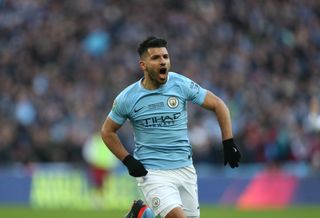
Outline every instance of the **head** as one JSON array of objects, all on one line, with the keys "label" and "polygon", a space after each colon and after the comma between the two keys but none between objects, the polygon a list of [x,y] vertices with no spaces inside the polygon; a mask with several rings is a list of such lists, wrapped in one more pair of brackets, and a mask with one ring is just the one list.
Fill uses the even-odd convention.
[{"label": "head", "polygon": [[170,67],[170,60],[168,52],[166,47],[167,41],[163,39],[154,37],[149,37],[142,42],[139,46],[137,50],[139,54],[140,58],[139,64],[144,73],[145,80],[152,85],[152,87],[156,88],[165,83],[166,83],[169,69]]}]

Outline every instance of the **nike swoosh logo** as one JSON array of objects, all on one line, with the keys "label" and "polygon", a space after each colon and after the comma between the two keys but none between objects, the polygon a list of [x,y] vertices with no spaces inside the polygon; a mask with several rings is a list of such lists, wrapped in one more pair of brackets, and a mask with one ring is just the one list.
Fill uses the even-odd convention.
[{"label": "nike swoosh logo", "polygon": [[235,153],[236,151],[237,153],[237,149],[233,147]]},{"label": "nike swoosh logo", "polygon": [[136,113],[143,109],[144,107],[145,106],[142,107],[138,109],[134,109],[135,114]]}]

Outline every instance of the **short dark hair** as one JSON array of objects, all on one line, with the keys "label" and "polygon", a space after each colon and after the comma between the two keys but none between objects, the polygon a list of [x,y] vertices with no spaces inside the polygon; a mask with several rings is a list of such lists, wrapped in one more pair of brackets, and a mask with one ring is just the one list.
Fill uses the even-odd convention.
[{"label": "short dark hair", "polygon": [[167,43],[167,41],[165,39],[159,38],[152,36],[151,36],[142,41],[142,43],[138,46],[137,50],[139,54],[140,58],[149,48],[155,48],[166,47]]}]

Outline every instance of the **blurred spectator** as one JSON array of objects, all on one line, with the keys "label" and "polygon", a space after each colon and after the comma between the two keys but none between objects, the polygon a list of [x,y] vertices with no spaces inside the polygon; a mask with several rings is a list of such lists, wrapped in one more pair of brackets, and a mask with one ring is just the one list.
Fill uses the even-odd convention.
[{"label": "blurred spectator", "polygon": [[24,93],[20,93],[20,95],[16,98],[18,98],[17,101],[15,108],[15,116],[17,121],[23,125],[27,125],[26,126],[30,125],[35,121],[36,113],[35,109],[32,103]]},{"label": "blurred spectator", "polygon": [[311,143],[310,151],[311,157],[311,163],[314,168],[318,170],[320,170],[320,142],[319,138],[320,132],[320,113],[319,102],[317,96],[312,96],[310,102],[310,107],[309,114],[307,118],[307,124],[305,129],[308,130],[309,134],[308,136]]},{"label": "blurred spectator", "polygon": [[[64,161],[77,162],[82,161],[81,150],[84,143],[96,130],[95,126],[110,109],[115,93],[142,76],[138,66],[138,56],[134,51],[139,41],[149,35],[165,36],[169,42],[174,62],[172,70],[186,75],[221,96],[230,107],[234,124],[234,134],[243,150],[243,162],[286,161],[303,161],[319,165],[319,150],[320,145],[319,122],[313,104],[309,107],[311,99],[319,98],[320,89],[320,2],[315,0],[303,1],[294,0],[290,1],[253,1],[220,0],[214,1],[199,0],[195,1],[167,0],[162,1],[128,0],[111,1],[91,0],[68,1],[54,0],[1,0],[0,6],[0,124],[0,162]],[[195,143],[195,161],[210,162],[207,154],[214,154],[220,151],[221,142],[217,135],[215,118],[208,113],[191,106],[189,112],[192,118],[189,123],[192,143]],[[121,133],[128,147],[132,147],[132,136],[124,129]]]},{"label": "blurred spectator", "polygon": [[92,32],[84,39],[83,45],[84,43],[84,45],[85,50],[91,55],[94,56],[100,56],[104,54],[107,50],[109,47],[109,36],[105,31],[101,30],[96,30]]},{"label": "blurred spectator", "polygon": [[320,112],[319,103],[317,97],[312,97],[310,103],[310,109],[307,120],[308,124],[307,122],[310,131],[319,132],[320,132]]},{"label": "blurred spectator", "polygon": [[111,174],[114,168],[116,168],[118,161],[114,155],[107,149],[102,139],[99,131],[93,134],[85,143],[83,147],[82,153],[84,159],[88,165],[88,174],[89,184],[91,184],[92,191],[93,201],[95,207],[100,208],[103,206],[103,198],[109,193],[105,193],[104,186]]}]

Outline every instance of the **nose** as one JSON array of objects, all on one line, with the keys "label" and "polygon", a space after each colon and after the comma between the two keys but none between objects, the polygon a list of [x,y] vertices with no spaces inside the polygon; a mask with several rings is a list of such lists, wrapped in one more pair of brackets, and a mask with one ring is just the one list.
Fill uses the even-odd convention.
[{"label": "nose", "polygon": [[165,58],[161,58],[160,63],[161,66],[165,66],[166,64],[166,59]]}]

